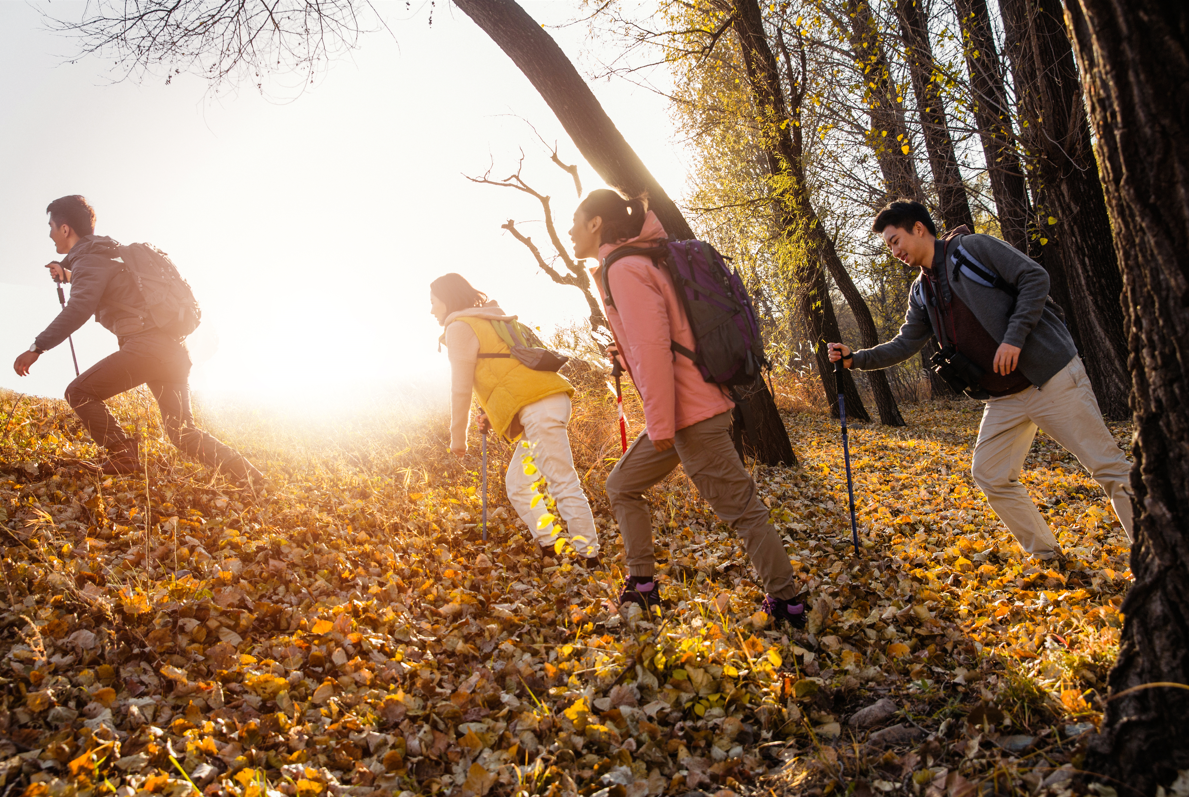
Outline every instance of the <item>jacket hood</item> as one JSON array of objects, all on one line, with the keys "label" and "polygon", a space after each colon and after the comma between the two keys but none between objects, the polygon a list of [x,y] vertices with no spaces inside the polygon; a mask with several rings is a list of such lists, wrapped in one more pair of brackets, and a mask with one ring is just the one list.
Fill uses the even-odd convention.
[{"label": "jacket hood", "polygon": [[492,300],[479,307],[467,308],[448,315],[443,326],[448,326],[452,323],[466,317],[480,318],[489,320],[516,321],[518,316],[505,314],[496,301]]},{"label": "jacket hood", "polygon": [[614,243],[603,243],[599,249],[599,261],[600,265],[607,255],[621,247],[642,242],[651,243],[658,240],[666,240],[668,235],[657,217],[652,211],[648,211],[646,215],[639,235],[631,239]]},{"label": "jacket hood", "polygon": [[87,255],[100,255],[108,257],[118,257],[117,249],[119,245],[117,241],[107,236],[92,235],[81,238],[64,259],[72,259]]}]

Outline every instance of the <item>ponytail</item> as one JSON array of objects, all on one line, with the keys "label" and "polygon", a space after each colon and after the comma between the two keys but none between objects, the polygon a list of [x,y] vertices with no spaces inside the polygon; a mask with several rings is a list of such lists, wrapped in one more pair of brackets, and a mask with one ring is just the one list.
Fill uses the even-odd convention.
[{"label": "ponytail", "polygon": [[647,194],[628,199],[616,191],[608,189],[599,189],[591,192],[580,204],[578,210],[588,218],[600,217],[602,221],[601,244],[613,244],[638,237],[641,231],[647,211]]}]

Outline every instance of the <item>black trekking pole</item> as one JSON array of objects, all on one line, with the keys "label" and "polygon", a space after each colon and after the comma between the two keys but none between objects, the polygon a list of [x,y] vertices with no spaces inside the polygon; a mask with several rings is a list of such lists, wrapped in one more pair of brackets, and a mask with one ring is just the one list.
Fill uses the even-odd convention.
[{"label": "black trekking pole", "polygon": [[482,474],[481,478],[482,500],[482,539],[485,543],[487,539],[487,438],[487,434],[483,433],[481,444],[482,458]]},{"label": "black trekking pole", "polygon": [[[58,297],[64,312],[66,308],[66,301],[61,281],[56,275],[54,278],[56,285]],[[73,362],[77,378],[80,374],[75,350],[73,343],[72,336],[68,336],[69,343]]]},{"label": "black trekking pole", "polygon": [[852,538],[856,555],[858,555],[859,544],[856,521],[853,483],[849,453],[848,431],[846,423],[845,404],[843,381],[844,368],[841,358],[835,364],[835,371],[838,393],[838,400],[840,415],[849,501],[850,521],[852,532]]}]

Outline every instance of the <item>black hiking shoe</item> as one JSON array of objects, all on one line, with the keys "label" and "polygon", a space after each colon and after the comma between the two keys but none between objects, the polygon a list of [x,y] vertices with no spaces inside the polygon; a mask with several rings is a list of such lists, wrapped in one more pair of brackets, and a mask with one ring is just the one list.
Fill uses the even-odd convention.
[{"label": "black hiking shoe", "polygon": [[104,461],[97,463],[80,463],[87,470],[99,475],[118,476],[133,474],[139,471],[139,446],[137,440],[129,439],[121,443],[114,444],[107,449],[107,457]]},{"label": "black hiking shoe", "polygon": [[765,596],[760,608],[778,623],[784,622],[795,628],[803,628],[806,623],[806,616],[808,608],[801,597],[788,600],[777,598],[769,594]]},{"label": "black hiking shoe", "polygon": [[654,576],[645,577],[635,576],[630,576],[619,596],[619,605],[622,606],[628,603],[635,603],[644,608],[646,612],[651,611],[651,607],[659,607],[663,605],[659,592],[659,585]]}]

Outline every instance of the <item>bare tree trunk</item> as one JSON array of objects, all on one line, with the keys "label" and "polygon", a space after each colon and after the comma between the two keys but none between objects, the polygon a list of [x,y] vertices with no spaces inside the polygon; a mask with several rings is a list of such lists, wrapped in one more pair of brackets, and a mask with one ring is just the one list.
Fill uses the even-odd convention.
[{"label": "bare tree trunk", "polygon": [[[810,229],[810,237],[816,240],[816,247],[831,276],[851,309],[859,330],[861,343],[865,349],[879,344],[878,333],[870,309],[842,263],[832,239],[825,232],[815,214]],[[905,426],[885,371],[879,370],[868,373],[878,413],[883,424],[893,426]]]},{"label": "bare tree trunk", "polygon": [[951,230],[963,225],[974,231],[974,222],[949,129],[944,101],[935,78],[938,74],[929,41],[927,21],[918,0],[896,0],[896,11],[904,40],[910,78],[916,98],[927,152],[938,198],[938,208],[947,228]]},{"label": "bare tree trunk", "polygon": [[963,37],[965,57],[973,92],[974,113],[982,144],[992,191],[1004,240],[1022,252],[1029,252],[1028,220],[1031,210],[1025,178],[1015,147],[1011,108],[1008,102],[999,57],[997,53],[986,0],[955,0]]},{"label": "bare tree trunk", "polygon": [[[840,340],[840,333],[822,265],[823,241],[832,248],[832,242],[821,227],[811,203],[803,169],[803,152],[800,126],[789,121],[799,121],[802,87],[794,83],[793,96],[787,104],[781,82],[778,63],[763,29],[762,14],[756,0],[735,0],[733,26],[738,37],[753,100],[761,118],[761,139],[772,174],[790,176],[789,186],[776,197],[781,235],[789,239],[802,238],[808,245],[809,255],[797,262],[798,302],[802,318],[814,341],[822,384],[831,405],[836,402],[833,373],[825,352],[825,342]],[[843,382],[847,402],[857,401],[855,415],[866,420],[868,416],[855,387],[853,378],[847,373]],[[903,424],[884,374],[884,401],[890,403],[892,414],[883,422]],[[870,311],[856,289],[855,295],[870,322]],[[796,80],[790,64],[790,81]],[[871,320],[870,331],[874,333],[874,324]]]},{"label": "bare tree trunk", "polygon": [[[844,7],[847,19],[837,24],[847,36],[859,71],[865,84],[864,97],[871,121],[868,143],[875,153],[886,191],[883,202],[905,198],[925,203],[926,198],[912,158],[904,109],[891,75],[886,54],[867,0],[846,0]],[[940,347],[932,340],[919,356],[920,366],[929,379],[931,398],[957,398],[956,394],[929,367],[929,356]],[[907,268],[903,273],[906,286],[916,275]]]},{"label": "bare tree trunk", "polygon": [[[594,94],[550,35],[513,0],[454,0],[457,6],[473,20],[504,52],[529,80],[552,110],[582,155],[606,182],[633,196],[648,192],[650,207],[669,234],[681,239],[694,238],[693,232],[674,202],[650,173],[602,108]],[[766,390],[754,392],[745,417],[764,417],[763,427],[744,429],[745,438],[760,460],[768,464],[777,464],[786,460],[792,445],[771,395]]]},{"label": "bare tree trunk", "polygon": [[1130,562],[1135,581],[1122,606],[1125,617],[1118,659],[1109,677],[1111,695],[1099,734],[1091,740],[1084,767],[1113,786],[1125,783],[1128,791],[1150,796],[1173,782],[1179,770],[1189,769],[1189,691],[1167,684],[1189,684],[1189,383],[1186,372],[1189,361],[1189,198],[1189,105],[1184,102],[1184,87],[1189,85],[1189,5],[1159,0],[1068,0],[1067,13],[1090,106],[1118,260],[1123,265],[1136,441],[1132,485],[1135,491],[1137,541]]},{"label": "bare tree trunk", "polygon": [[[1030,155],[1041,228],[1055,231],[1048,244],[1060,246],[1069,295],[1067,310],[1076,315],[1080,350],[1085,354],[1086,367],[1100,407],[1107,418],[1127,418],[1130,381],[1127,369],[1127,344],[1121,302],[1123,284],[1092,144],[1076,65],[1064,24],[1061,0],[1001,0],[1000,5],[1024,120],[1024,142]],[[1047,224],[1050,213],[1056,224]]]},{"label": "bare tree trunk", "polygon": [[554,113],[583,156],[606,182],[632,196],[648,192],[649,205],[670,235],[683,239],[693,238],[694,234],[674,202],[651,174],[606,113],[589,87],[551,36],[515,0],[454,0],[455,4],[475,22],[503,51],[529,80]]},{"label": "bare tree trunk", "polygon": [[921,182],[910,157],[902,148],[909,146],[908,130],[902,104],[897,100],[898,92],[890,73],[887,59],[867,0],[846,0],[844,7],[848,20],[841,25],[847,33],[856,62],[864,83],[864,96],[871,120],[871,128],[868,134],[868,144],[874,152],[884,179],[886,191],[884,202],[900,198],[909,198],[924,202]]}]

